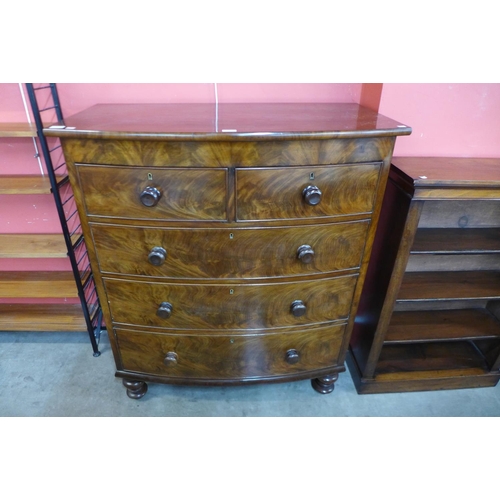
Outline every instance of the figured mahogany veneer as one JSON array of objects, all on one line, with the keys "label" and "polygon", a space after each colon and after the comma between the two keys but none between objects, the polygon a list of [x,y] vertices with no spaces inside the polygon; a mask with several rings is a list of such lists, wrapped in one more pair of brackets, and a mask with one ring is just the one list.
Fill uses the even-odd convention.
[{"label": "figured mahogany veneer", "polygon": [[[367,165],[349,165],[341,166],[277,169],[236,169],[237,208],[236,213],[237,220],[244,221],[258,220],[297,219],[362,214],[371,214],[379,176],[380,164],[369,164]],[[320,186],[319,195],[314,189],[318,190]],[[309,188],[310,192],[303,192]]]},{"label": "figured mahogany veneer", "polygon": [[146,395],[147,382],[206,384],[232,384],[311,379],[316,390],[325,394],[331,392],[340,372],[344,371],[344,361],[375,232],[396,136],[410,134],[410,128],[355,104],[243,104],[213,106],[212,105],[98,105],[66,120],[65,127],[45,129],[47,135],[60,137],[62,143],[116,363],[116,375],[123,378],[129,397],[137,399]]},{"label": "figured mahogany veneer", "polygon": [[[102,273],[115,273],[141,276],[183,278],[259,278],[316,274],[359,268],[369,227],[369,221],[364,221],[319,225],[264,228],[181,228],[159,229],[92,223],[92,234]],[[151,263],[149,256],[155,247],[165,257],[153,259],[156,265]]]},{"label": "figured mahogany veneer", "polygon": [[[118,324],[138,325],[191,330],[200,329],[243,328],[241,329],[270,328],[329,322],[340,319],[347,320],[357,279],[357,274],[343,277],[287,283],[243,284],[175,284],[153,283],[108,279],[104,282],[114,322]],[[156,314],[158,306],[165,301],[172,304],[173,312],[166,322]],[[295,300],[301,300],[305,305],[307,311],[298,318],[290,310]]]},{"label": "figured mahogany veneer", "polygon": [[[337,364],[345,329],[345,323],[307,330],[282,332],[271,335],[265,334],[240,335],[236,334],[210,335],[209,331],[201,335],[174,335],[129,331],[117,328],[117,337],[125,370],[168,376],[174,379],[197,379],[201,382],[206,381],[237,381],[242,379],[255,380],[262,378],[275,378],[287,375],[297,375],[304,371],[316,372],[320,369],[327,369]],[[167,353],[171,353],[169,359],[165,360]]]},{"label": "figured mahogany veneer", "polygon": [[[77,165],[78,177],[85,195],[86,210],[89,215],[128,218],[135,220],[145,219],[166,220],[226,220],[226,183],[227,169],[216,169],[143,169],[108,166],[104,167]],[[156,203],[141,196],[147,188],[156,189],[159,194]]]}]

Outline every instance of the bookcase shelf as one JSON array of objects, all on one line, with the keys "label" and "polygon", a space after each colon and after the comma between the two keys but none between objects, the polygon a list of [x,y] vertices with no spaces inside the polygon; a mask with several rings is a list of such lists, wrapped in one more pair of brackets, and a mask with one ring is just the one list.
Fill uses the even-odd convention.
[{"label": "bookcase shelf", "polygon": [[37,131],[35,126],[31,124],[27,123],[7,122],[0,122],[0,137],[8,137],[12,138],[17,137],[37,137]]},{"label": "bookcase shelf", "polygon": [[378,231],[351,341],[348,365],[359,393],[396,392],[483,387],[497,385],[500,375],[500,159],[444,158],[394,158]]},{"label": "bookcase shelf", "polygon": [[37,194],[51,194],[51,185],[48,177],[39,175],[19,175],[17,176],[0,176],[0,195]]},{"label": "bookcase shelf", "polygon": [[455,254],[500,253],[500,228],[453,229],[419,228],[417,231],[411,252],[413,254]]},{"label": "bookcase shelf", "polygon": [[477,308],[473,309],[443,310],[394,311],[384,341],[385,345],[398,343],[431,342],[449,340],[500,339],[500,323],[494,315],[485,309]]},{"label": "bookcase shelf", "polygon": [[62,258],[67,257],[67,250],[64,239],[63,234],[0,234],[0,258]]}]

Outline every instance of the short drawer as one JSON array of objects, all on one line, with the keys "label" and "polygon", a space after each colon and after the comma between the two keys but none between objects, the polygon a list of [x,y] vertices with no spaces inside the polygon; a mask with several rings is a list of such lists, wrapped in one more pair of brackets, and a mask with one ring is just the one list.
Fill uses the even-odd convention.
[{"label": "short drawer", "polygon": [[234,229],[179,229],[159,229],[98,224],[90,224],[101,271],[105,273],[181,278],[252,278],[306,275],[346,269],[359,268],[370,221],[273,228]]},{"label": "short drawer", "polygon": [[261,220],[294,219],[339,216],[358,214],[368,214],[372,212],[377,188],[381,163],[320,167],[300,167],[236,169],[237,197],[237,219],[242,221]]},{"label": "short drawer", "polygon": [[127,371],[187,379],[248,379],[259,377],[287,375],[332,367],[338,364],[345,327],[344,323],[290,333],[247,335],[169,335],[134,332],[120,329],[116,331],[123,369]]},{"label": "short drawer", "polygon": [[76,165],[80,184],[83,191],[86,211],[88,215],[94,216],[115,217],[127,219],[172,220],[227,220],[226,200],[227,196],[227,169],[126,167],[112,166]]},{"label": "short drawer", "polygon": [[286,327],[326,322],[348,318],[357,275],[342,276],[344,277],[290,283],[217,285],[211,284],[172,284],[137,282],[114,279],[104,279],[105,286],[114,323],[173,329],[252,329]]}]

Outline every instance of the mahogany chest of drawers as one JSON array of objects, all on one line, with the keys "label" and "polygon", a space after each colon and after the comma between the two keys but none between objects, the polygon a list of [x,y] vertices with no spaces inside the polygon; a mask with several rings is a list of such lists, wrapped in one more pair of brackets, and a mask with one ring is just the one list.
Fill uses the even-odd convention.
[{"label": "mahogany chest of drawers", "polygon": [[60,137],[80,215],[117,369],[131,398],[143,397],[149,382],[196,384],[234,384],[312,379],[313,388],[323,393],[331,392],[344,363],[355,314],[368,263],[396,136],[409,134],[412,129],[355,104],[311,104],[135,105],[97,105],[44,132],[49,136]]}]

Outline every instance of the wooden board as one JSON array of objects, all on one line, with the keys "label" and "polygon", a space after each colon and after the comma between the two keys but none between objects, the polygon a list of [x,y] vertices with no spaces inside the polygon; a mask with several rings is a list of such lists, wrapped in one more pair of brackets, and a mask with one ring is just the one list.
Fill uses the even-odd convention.
[{"label": "wooden board", "polygon": [[444,340],[500,338],[500,323],[487,309],[474,309],[423,311],[416,311],[394,312],[385,339],[385,344],[411,342],[422,342]]},{"label": "wooden board", "polygon": [[36,127],[34,125],[27,123],[5,122],[0,124],[0,137],[36,137],[37,135]]},{"label": "wooden board", "polygon": [[0,304],[0,331],[86,331],[86,325],[80,304]]},{"label": "wooden board", "polygon": [[2,271],[0,274],[0,298],[41,298],[45,297],[62,298],[77,297],[78,295],[73,273],[70,271]]},{"label": "wooden board", "polygon": [[448,254],[453,253],[496,253],[500,252],[500,228],[449,229],[435,228],[418,228],[411,252],[414,253],[444,253]]},{"label": "wooden board", "polygon": [[19,175],[17,176],[0,176],[0,194],[10,194],[14,195],[21,194],[51,194],[51,186],[49,176],[33,175]]},{"label": "wooden board", "polygon": [[489,372],[486,362],[472,343],[465,341],[457,342],[439,342],[416,344],[396,344],[384,346],[377,365],[376,376],[379,380],[383,377],[393,380],[415,378],[413,379],[441,376],[461,376],[477,374],[485,374]]},{"label": "wooden board", "polygon": [[472,187],[500,188],[500,158],[464,158],[442,157],[394,157],[392,161],[397,168],[402,170],[413,179],[416,187],[444,187],[448,188],[457,187]]},{"label": "wooden board", "polygon": [[63,258],[67,256],[67,250],[62,232],[61,234],[0,234],[0,258]]},{"label": "wooden board", "polygon": [[496,298],[500,297],[500,273],[487,271],[459,271],[457,272],[414,272],[405,274],[402,285],[399,292],[398,301],[411,300],[440,300],[461,299]]}]

